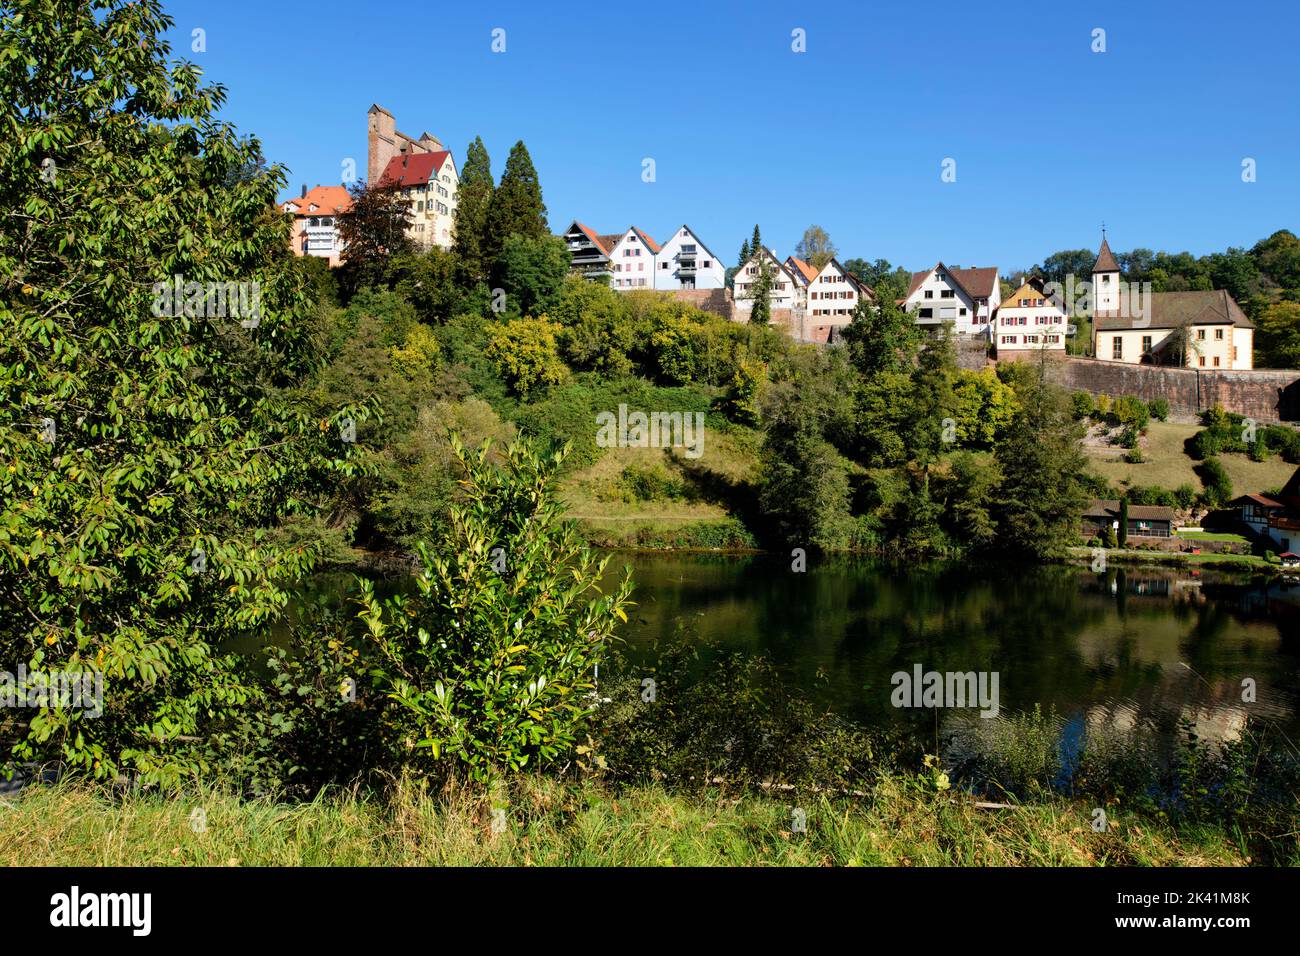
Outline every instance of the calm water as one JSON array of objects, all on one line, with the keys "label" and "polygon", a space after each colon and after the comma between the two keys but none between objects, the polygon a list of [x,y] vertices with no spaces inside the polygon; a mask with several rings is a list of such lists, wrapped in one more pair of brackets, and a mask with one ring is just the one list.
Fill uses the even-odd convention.
[{"label": "calm water", "polygon": [[[1113,569],[1106,575],[1066,566],[1010,567],[971,562],[917,568],[846,559],[813,563],[805,573],[792,573],[788,558],[619,554],[610,565],[631,565],[636,583],[635,608],[624,634],[633,658],[651,656],[653,645],[683,627],[709,644],[764,655],[781,666],[791,682],[832,707],[867,723],[934,720],[890,705],[891,675],[920,663],[926,671],[997,671],[1002,712],[1054,707],[1062,716],[1125,729],[1142,720],[1171,726],[1173,717],[1191,719],[1205,739],[1232,738],[1247,715],[1270,720],[1300,743],[1300,585],[1250,583],[1249,579],[1192,571]],[[1242,703],[1242,680],[1256,681],[1257,702]]]},{"label": "calm water", "polygon": [[[1111,569],[1106,575],[1068,566],[1021,567],[975,562],[910,567],[849,558],[812,562],[805,573],[792,573],[788,559],[765,556],[619,554],[610,561],[610,576],[625,565],[633,567],[636,605],[622,634],[633,662],[649,661],[657,641],[670,640],[680,628],[704,645],[762,655],[779,665],[791,685],[829,707],[872,726],[892,722],[928,734],[934,731],[935,712],[893,708],[891,676],[897,671],[998,672],[1001,713],[1053,708],[1076,727],[1128,729],[1139,723],[1170,730],[1180,718],[1193,721],[1198,735],[1209,740],[1233,739],[1248,716],[1269,722],[1300,744],[1300,584],[1250,582],[1250,578],[1189,570]],[[351,588],[352,574],[318,577],[314,590],[337,598]],[[1255,680],[1256,702],[1242,701],[1242,680]],[[403,586],[390,580],[380,590]]]}]

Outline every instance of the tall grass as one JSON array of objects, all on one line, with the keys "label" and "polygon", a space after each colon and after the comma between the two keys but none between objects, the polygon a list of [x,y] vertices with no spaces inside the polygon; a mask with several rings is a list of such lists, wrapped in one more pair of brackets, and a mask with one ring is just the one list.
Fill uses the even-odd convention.
[{"label": "tall grass", "polygon": [[[1093,832],[1087,805],[1063,801],[997,810],[978,809],[969,796],[950,792],[928,793],[902,778],[881,778],[866,797],[847,799],[729,795],[713,790],[678,796],[651,785],[617,789],[531,777],[517,780],[504,800],[456,787],[432,794],[410,786],[398,787],[385,799],[338,791],[301,804],[239,798],[214,787],[187,795],[133,794],[122,796],[75,783],[32,788],[0,805],[0,864],[82,866],[430,866],[437,865],[550,866],[1107,865],[1243,865],[1249,858],[1219,830],[1174,831],[1162,823],[1118,821],[1108,832]],[[493,827],[494,807],[504,809],[504,827]],[[807,831],[795,827],[795,810],[803,811]]]}]

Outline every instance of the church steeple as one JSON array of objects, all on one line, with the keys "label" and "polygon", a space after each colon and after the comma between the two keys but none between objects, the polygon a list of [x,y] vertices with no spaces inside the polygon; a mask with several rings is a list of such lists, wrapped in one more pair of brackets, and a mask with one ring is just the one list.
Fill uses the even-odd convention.
[{"label": "church steeple", "polygon": [[1120,267],[1109,246],[1103,225],[1103,236],[1100,250],[1092,270],[1092,279],[1094,311],[1099,314],[1117,314],[1120,302]]}]

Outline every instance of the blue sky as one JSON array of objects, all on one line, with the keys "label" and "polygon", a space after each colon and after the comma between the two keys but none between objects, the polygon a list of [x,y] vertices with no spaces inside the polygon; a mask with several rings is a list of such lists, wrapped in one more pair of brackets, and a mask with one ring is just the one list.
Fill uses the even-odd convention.
[{"label": "blue sky", "polygon": [[[1023,268],[1062,248],[1097,245],[1102,220],[1117,251],[1140,246],[1199,254],[1253,243],[1282,227],[1300,231],[1300,117],[1294,48],[1300,9],[1296,2],[893,3],[694,2],[592,6],[551,2],[345,3],[340,0],[173,0],[173,52],[193,60],[230,91],[222,116],[261,138],[267,159],[287,165],[291,185],[340,182],[343,159],[353,157],[365,176],[366,110],[375,101],[392,111],[404,133],[433,132],[462,160],[467,143],[481,134],[498,177],[512,143],[523,138],[539,172],[554,232],[577,217],[603,233],[636,224],[661,239],[685,221],[729,264],[757,221],[767,243],[786,255],[810,222],[825,227],[844,257],[882,258],[917,270],[935,263]],[[191,29],[205,29],[207,52],[191,53]],[[1242,183],[1242,160],[1255,159],[1257,182]],[[506,52],[491,52],[493,28],[505,29]],[[1105,29],[1106,53],[1091,52],[1093,29]],[[941,182],[941,163],[956,160],[956,182]],[[806,53],[792,52],[794,29],[806,30]],[[642,161],[655,160],[656,182],[642,182]]]}]

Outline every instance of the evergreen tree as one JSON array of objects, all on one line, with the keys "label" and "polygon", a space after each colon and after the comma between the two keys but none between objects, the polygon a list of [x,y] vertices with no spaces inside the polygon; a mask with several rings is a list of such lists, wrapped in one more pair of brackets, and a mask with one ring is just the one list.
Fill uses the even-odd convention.
[{"label": "evergreen tree", "polygon": [[759,225],[755,224],[750,244],[750,251],[751,255],[758,253],[763,247]]},{"label": "evergreen tree", "polygon": [[527,149],[522,140],[516,143],[509,154],[500,182],[492,196],[488,212],[484,253],[489,269],[501,252],[509,235],[518,235],[538,239],[550,234],[539,180]]},{"label": "evergreen tree", "polygon": [[495,189],[488,152],[479,136],[468,147],[457,191],[457,206],[455,214],[454,247],[465,286],[472,286],[487,280],[488,266],[484,254],[488,216]]},{"label": "evergreen tree", "polygon": [[750,245],[747,238],[742,244],[737,268],[743,268],[745,264],[749,259],[751,254]]},{"label": "evergreen tree", "polygon": [[1046,381],[1045,368],[1040,367],[1037,374],[1017,386],[1021,406],[1008,431],[1007,439],[996,449],[996,459],[1003,476],[996,495],[1000,544],[1008,550],[1039,557],[1051,552],[1057,546],[1077,538],[1079,515],[1085,502],[1081,480],[1087,462],[1081,449],[1082,425],[1074,421],[1068,393]]},{"label": "evergreen tree", "polygon": [[1129,508],[1127,497],[1120,500],[1119,511],[1119,526],[1117,534],[1118,545],[1122,548],[1126,546],[1128,534]]}]

